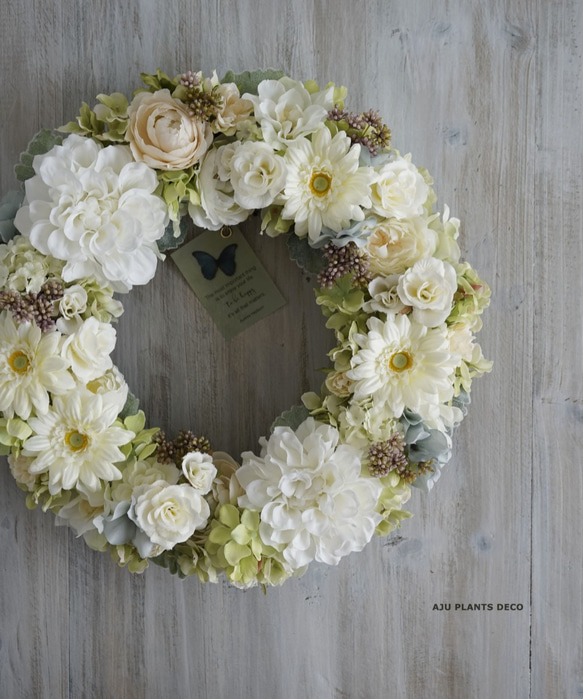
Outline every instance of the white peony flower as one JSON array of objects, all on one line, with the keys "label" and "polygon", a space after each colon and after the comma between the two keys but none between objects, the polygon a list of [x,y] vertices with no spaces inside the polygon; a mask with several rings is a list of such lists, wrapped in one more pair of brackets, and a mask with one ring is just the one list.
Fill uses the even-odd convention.
[{"label": "white peony flower", "polygon": [[288,168],[288,176],[282,198],[285,204],[281,217],[294,221],[296,234],[300,237],[308,235],[312,243],[317,242],[324,226],[338,233],[352,222],[365,219],[362,207],[370,207],[370,186],[374,178],[372,168],[359,167],[360,145],[351,145],[350,138],[340,131],[333,138],[327,127],[323,127],[312,137],[312,141],[302,137],[290,145],[285,155]]},{"label": "white peony flower", "polygon": [[450,354],[446,327],[430,328],[410,320],[406,315],[388,315],[385,322],[375,317],[369,318],[367,325],[369,329],[368,334],[355,334],[354,338],[360,348],[351,360],[352,368],[347,375],[355,381],[354,399],[358,401],[369,398],[378,406],[385,406],[395,418],[400,417],[406,407],[424,417],[437,417],[430,407],[449,401],[453,396],[453,375],[460,357]]},{"label": "white peony flower", "polygon": [[385,277],[376,277],[368,284],[368,290],[372,300],[363,303],[363,310],[369,313],[379,312],[396,314],[404,309],[405,305],[398,296],[397,288],[400,277],[396,274]]},{"label": "white peony flower", "polygon": [[289,427],[276,427],[269,439],[261,438],[261,457],[250,452],[242,453],[243,463],[236,475],[246,494],[239,498],[239,506],[261,512],[260,536],[263,542],[281,552],[287,564],[295,571],[313,560],[335,565],[348,553],[362,550],[372,537],[380,516],[374,511],[382,488],[376,479],[361,477],[361,451],[349,445],[339,445],[339,433],[335,428],[317,422],[312,418],[307,418],[295,432]]},{"label": "white peony flower", "polygon": [[129,123],[126,136],[135,159],[153,168],[167,170],[182,170],[192,166],[200,161],[211,144],[213,136],[209,123],[200,121],[192,117],[184,103],[172,97],[168,88],[153,92],[140,92],[136,94],[128,108]]},{"label": "white peony flower", "polygon": [[84,321],[77,331],[65,339],[62,347],[61,354],[70,365],[73,372],[84,384],[100,377],[112,367],[111,353],[115,347],[116,339],[116,331],[110,324],[100,322],[93,316]]},{"label": "white peony flower", "polygon": [[365,247],[369,260],[370,269],[376,274],[386,276],[394,274],[402,274],[418,260],[424,258],[432,256],[436,248],[438,241],[437,233],[428,226],[428,220],[421,217],[415,217],[409,220],[387,219],[380,221],[372,228]]},{"label": "white peony flower", "polygon": [[451,264],[434,258],[427,258],[418,261],[408,270],[401,277],[398,284],[398,296],[405,305],[413,307],[412,317],[414,321],[430,327],[434,327],[443,323],[450,314],[453,302],[453,296],[457,289],[457,273]]},{"label": "white peony flower", "polygon": [[285,185],[287,169],[284,159],[275,153],[273,149],[266,143],[250,141],[237,146],[230,161],[230,181],[234,191],[234,199],[242,207],[246,209],[257,209],[269,206]]},{"label": "white peony flower", "polygon": [[28,419],[33,409],[39,414],[45,414],[49,408],[49,392],[55,395],[62,394],[74,388],[75,382],[68,370],[69,364],[67,360],[59,355],[59,344],[61,336],[57,331],[42,334],[40,328],[30,323],[23,323],[17,327],[8,311],[3,311],[0,315],[0,409],[6,417],[13,417],[15,413],[23,419]]},{"label": "white peony flower", "polygon": [[255,116],[261,127],[264,141],[278,151],[299,139],[316,132],[326,120],[328,111],[333,108],[333,87],[311,94],[302,83],[287,77],[277,80],[266,80],[259,83],[256,95],[246,94],[242,97],[250,100],[254,105]]},{"label": "white peony flower", "polygon": [[215,478],[217,475],[217,470],[213,462],[212,456],[206,453],[196,451],[187,453],[183,458],[182,463],[182,471],[190,485],[202,495],[204,495],[210,492]]},{"label": "white peony flower", "polygon": [[129,147],[118,145],[102,147],[91,139],[70,135],[62,146],[56,146],[46,154],[35,156],[33,166],[37,174],[25,183],[28,204],[20,208],[15,219],[15,225],[41,253],[66,261],[61,277],[68,282],[94,276],[101,284],[109,284],[117,291],[128,291],[135,284],[145,284],[153,278],[160,255],[155,242],[163,235],[168,218],[167,208],[163,200],[154,193],[158,185],[156,172],[144,164],[134,162]]},{"label": "white peony flower", "polygon": [[134,433],[113,424],[121,408],[118,397],[114,394],[94,394],[80,387],[63,396],[54,398],[52,406],[46,414],[29,420],[29,425],[35,434],[27,439],[23,448],[23,455],[36,458],[29,468],[33,474],[48,473],[50,493],[54,495],[61,491],[76,488],[81,492],[90,495],[103,489],[100,479],[107,481],[120,479],[123,475],[115,464],[126,460],[119,448],[133,439]]},{"label": "white peony flower", "polygon": [[232,155],[232,143],[217,149],[211,149],[203,159],[197,179],[197,185],[200,198],[200,204],[189,203],[188,212],[196,226],[210,230],[218,230],[224,226],[235,225],[247,219],[250,211],[239,206],[234,199],[234,190],[228,179],[223,180],[219,178],[219,164],[225,165],[221,161],[223,154],[223,149],[228,149],[228,154]]},{"label": "white peony flower", "polygon": [[145,485],[135,489],[132,499],[132,504],[128,514],[131,520],[148,536],[151,541],[166,550],[172,549],[175,545],[187,540],[193,534],[195,530],[204,528],[210,515],[209,506],[201,494],[189,485],[185,484],[177,485],[168,485],[165,481],[159,480],[150,485]]},{"label": "white peony flower", "polygon": [[417,168],[411,161],[411,154],[403,157],[399,156],[376,169],[377,178],[372,188],[372,210],[381,217],[395,217],[399,219],[409,218],[423,214],[423,206],[429,195],[429,186]]}]

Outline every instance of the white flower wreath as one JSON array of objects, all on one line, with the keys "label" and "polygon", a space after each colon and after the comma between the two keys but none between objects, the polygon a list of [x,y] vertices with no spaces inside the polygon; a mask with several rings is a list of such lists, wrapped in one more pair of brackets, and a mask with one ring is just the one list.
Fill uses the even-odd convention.
[{"label": "white flower wreath", "polygon": [[[278,585],[314,560],[334,565],[350,552],[362,550],[375,533],[385,535],[410,514],[403,510],[413,484],[429,491],[451,454],[451,432],[465,415],[472,379],[491,369],[474,340],[490,292],[468,263],[459,261],[458,220],[436,212],[431,177],[390,146],[390,133],[377,112],[349,113],[343,108],[346,89],[300,82],[273,71],[206,78],[192,71],[173,79],[161,72],[142,76],[146,86],[129,102],[122,94],[100,95],[93,110],[85,103],[77,120],[56,131],[41,131],[15,168],[26,195],[9,194],[0,207],[0,443],[29,505],[51,510],[96,549],[108,549],[119,563],[141,572],[151,560],[183,576],[196,573],[202,581],[216,581],[221,573],[237,586]],[[198,226],[215,231],[244,221],[260,208],[261,230],[271,236],[286,235],[292,259],[319,276],[315,296],[337,338],[323,391],[302,396],[303,404],[278,417],[268,438],[260,438],[261,454],[243,452],[240,463],[188,431],[170,441],[157,427],[145,429],[145,417],[110,358],[117,337],[112,324],[124,309],[112,295],[151,281],[163,252],[183,242],[186,212]]]}]

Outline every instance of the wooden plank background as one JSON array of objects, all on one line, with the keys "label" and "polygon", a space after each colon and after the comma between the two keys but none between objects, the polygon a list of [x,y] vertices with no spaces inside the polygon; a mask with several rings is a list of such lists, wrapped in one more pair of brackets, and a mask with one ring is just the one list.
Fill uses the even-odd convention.
[{"label": "wooden plank background", "polygon": [[[353,110],[378,107],[392,129],[394,144],[432,172],[438,195],[462,221],[462,252],[491,284],[494,296],[480,339],[486,355],[495,360],[495,373],[476,383],[470,413],[455,437],[455,457],[429,498],[416,491],[409,505],[416,516],[387,540],[379,540],[334,568],[312,566],[305,577],[264,593],[178,580],[154,566],[141,576],[132,576],[38,511],[29,512],[6,467],[0,463],[0,698],[89,698],[196,697],[244,699],[493,698],[583,697],[582,423],[583,419],[582,66],[583,4],[577,0],[197,0],[3,0],[0,9],[0,191],[13,188],[12,165],[38,128],[65,123],[99,92],[130,92],[139,85],[139,71],[218,70],[278,67],[294,77],[348,85]],[[153,283],[132,293],[119,327],[117,361],[153,423],[174,431],[190,426],[233,453],[253,447],[278,413],[295,403],[304,390],[317,388],[329,339],[314,303],[309,279],[290,264],[280,241],[260,239],[250,226],[250,240],[288,300],[286,308],[229,343],[222,340],[171,262],[164,265]],[[523,611],[433,611],[435,604],[523,604]]]}]

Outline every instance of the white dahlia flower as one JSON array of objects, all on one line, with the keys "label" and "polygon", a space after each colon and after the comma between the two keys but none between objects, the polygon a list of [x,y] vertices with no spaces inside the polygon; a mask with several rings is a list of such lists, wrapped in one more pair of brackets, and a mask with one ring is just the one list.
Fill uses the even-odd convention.
[{"label": "white dahlia flower", "polygon": [[159,184],[155,171],[143,163],[134,162],[129,147],[120,145],[101,146],[91,139],[70,135],[62,146],[56,146],[47,153],[35,157],[33,163],[36,175],[26,181],[26,199],[29,203],[18,210],[14,225],[42,253],[66,261],[61,277],[68,282],[94,276],[100,283],[111,285],[116,291],[128,291],[135,284],[145,284],[153,278],[160,255],[155,242],[163,235],[169,214],[164,201],[153,193]]},{"label": "white dahlia flower", "polygon": [[276,427],[269,439],[261,438],[261,457],[250,452],[242,453],[243,463],[236,476],[245,493],[239,500],[239,506],[261,512],[260,536],[263,542],[281,552],[286,563],[295,571],[314,560],[335,566],[349,552],[362,550],[372,537],[380,516],[374,511],[382,488],[376,479],[361,476],[361,451],[349,445],[339,445],[339,433],[334,427],[316,422],[313,418],[308,418],[294,431],[288,427]]},{"label": "white dahlia flower", "polygon": [[62,335],[56,331],[42,334],[40,328],[28,322],[17,326],[8,311],[3,311],[0,315],[0,409],[8,418],[16,414],[23,419],[28,419],[33,409],[38,414],[45,414],[49,408],[49,392],[55,395],[62,394],[74,388],[75,382],[68,369],[69,365],[68,361],[59,355],[59,343]]},{"label": "white dahlia flower", "polygon": [[301,137],[287,149],[285,156],[288,167],[287,181],[282,198],[285,204],[281,217],[294,221],[296,234],[301,238],[308,234],[312,244],[319,239],[323,226],[337,233],[348,227],[351,221],[360,221],[364,219],[363,207],[371,207],[370,187],[375,175],[370,167],[359,167],[360,145],[352,145],[349,137],[343,132],[338,132],[333,138],[327,127],[323,127],[309,140]]},{"label": "white dahlia flower", "polygon": [[30,419],[28,423],[34,434],[25,441],[22,454],[35,458],[28,469],[34,474],[48,473],[50,494],[74,488],[89,496],[103,488],[100,480],[109,481],[120,479],[123,475],[115,464],[124,461],[124,456],[119,447],[127,443],[135,436],[133,432],[113,425],[122,406],[117,394],[94,394],[81,387],[55,399],[51,407],[45,415]]},{"label": "white dahlia flower", "polygon": [[264,141],[278,151],[300,138],[313,133],[319,129],[326,119],[328,111],[333,108],[333,87],[311,94],[303,84],[288,77],[284,77],[279,80],[264,80],[258,84],[258,95],[246,94],[242,96],[254,104],[255,117],[261,126]]},{"label": "white dahlia flower", "polygon": [[394,417],[399,418],[406,407],[424,417],[435,417],[435,411],[431,409],[449,401],[453,396],[453,379],[455,368],[459,362],[459,356],[451,353],[449,338],[445,326],[431,329],[413,321],[404,315],[388,315],[385,322],[375,317],[369,318],[367,325],[370,331],[366,334],[355,333],[354,339],[360,348],[352,358],[348,376],[354,380],[354,400],[371,398],[374,404],[379,406],[386,405]]}]

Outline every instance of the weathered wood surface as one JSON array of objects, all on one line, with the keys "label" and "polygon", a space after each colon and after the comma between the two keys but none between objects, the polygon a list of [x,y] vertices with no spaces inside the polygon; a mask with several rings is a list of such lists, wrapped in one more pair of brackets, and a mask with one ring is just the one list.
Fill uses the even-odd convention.
[{"label": "weathered wood surface", "polygon": [[[415,698],[583,697],[583,548],[581,541],[583,380],[582,343],[583,298],[581,205],[583,88],[581,47],[583,5],[576,0],[453,0],[282,1],[94,0],[4,0],[1,5],[0,191],[13,187],[12,164],[37,128],[65,123],[99,92],[134,90],[141,70],[232,69],[278,66],[294,77],[347,84],[352,107],[378,107],[392,128],[395,145],[433,172],[439,197],[463,223],[462,252],[491,284],[494,296],[481,338],[485,354],[496,361],[494,374],[476,383],[470,414],[455,437],[455,457],[429,498],[416,493],[410,504],[415,515],[394,536],[344,560],[338,568],[313,567],[304,578],[264,594],[179,580],[152,566],[143,576],[132,576],[36,511],[29,512],[6,467],[0,472],[0,697],[156,698],[160,697],[366,699],[377,696]],[[151,422],[175,430],[192,426],[231,452],[254,447],[277,413],[295,403],[303,390],[317,387],[328,341],[307,279],[290,264],[279,241],[252,240],[290,304],[285,309],[228,344],[222,340],[170,261],[150,286],[132,292],[119,327],[118,363],[141,400]],[[454,611],[454,604],[492,603],[494,611]],[[498,604],[523,604],[523,611],[496,611]],[[434,603],[451,603],[452,611],[433,611]]]}]

